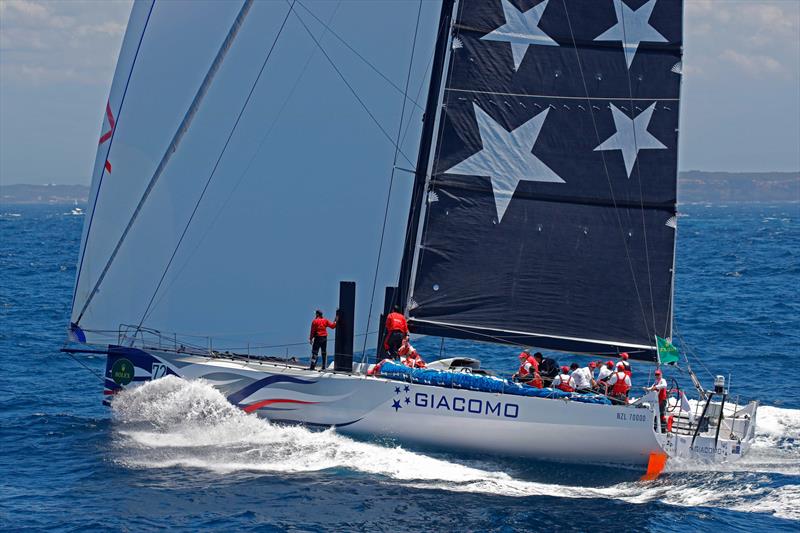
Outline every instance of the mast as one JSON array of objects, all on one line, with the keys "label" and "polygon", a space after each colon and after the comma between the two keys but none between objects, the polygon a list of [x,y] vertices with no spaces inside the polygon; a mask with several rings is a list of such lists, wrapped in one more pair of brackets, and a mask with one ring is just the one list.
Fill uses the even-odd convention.
[{"label": "mast", "polygon": [[440,102],[444,89],[443,82],[445,75],[447,53],[452,23],[452,17],[455,0],[443,0],[442,4],[429,86],[423,120],[423,124],[408,219],[399,279],[398,289],[395,293],[394,301],[400,304],[405,312],[410,288],[414,256],[421,217],[416,215],[423,207],[426,184],[430,166],[432,162],[431,151],[437,130],[437,116],[441,111]]}]

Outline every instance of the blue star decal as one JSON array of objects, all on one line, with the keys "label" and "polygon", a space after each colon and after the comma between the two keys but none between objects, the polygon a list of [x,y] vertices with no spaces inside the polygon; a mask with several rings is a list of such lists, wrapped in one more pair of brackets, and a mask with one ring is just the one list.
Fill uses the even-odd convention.
[{"label": "blue star decal", "polygon": [[405,400],[406,405],[410,404],[411,402],[410,398],[408,397],[406,397]]},{"label": "blue star decal", "polygon": [[395,389],[395,394],[400,394],[400,389],[401,388],[397,387]]},{"label": "blue star decal", "polygon": [[399,400],[394,400],[393,403],[392,408],[394,408],[396,412],[400,409],[402,408],[402,407]]},{"label": "blue star decal", "polygon": [[409,392],[410,390],[410,388],[407,384],[404,388],[404,392]]}]

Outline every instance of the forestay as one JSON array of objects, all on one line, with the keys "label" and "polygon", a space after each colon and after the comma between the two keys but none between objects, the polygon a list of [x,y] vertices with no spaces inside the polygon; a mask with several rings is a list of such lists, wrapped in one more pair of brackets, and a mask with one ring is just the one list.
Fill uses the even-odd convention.
[{"label": "forestay", "polygon": [[415,332],[591,353],[630,352],[635,359],[654,360],[654,336],[671,337],[673,272],[676,225],[676,180],[682,44],[682,2],[677,0],[549,0],[539,1],[463,0],[457,2],[437,131],[432,144],[430,171],[422,204],[411,210],[420,216],[420,229],[406,253],[414,255],[405,302]]}]

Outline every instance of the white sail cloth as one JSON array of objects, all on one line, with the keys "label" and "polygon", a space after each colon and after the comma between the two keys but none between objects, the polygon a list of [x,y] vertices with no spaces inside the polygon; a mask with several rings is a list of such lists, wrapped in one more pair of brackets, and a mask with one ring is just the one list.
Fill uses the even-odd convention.
[{"label": "white sail cloth", "polygon": [[[290,16],[252,98],[241,119],[159,291],[155,292],[260,67],[287,14],[288,4],[256,1],[183,139],[152,191],[89,305],[88,299],[243,3],[237,2],[180,4],[145,0],[134,3],[109,97],[109,109],[114,121],[113,134],[98,146],[71,319],[86,332],[88,342],[109,341],[122,324],[142,325],[163,331],[219,337],[214,346],[247,340],[271,345],[303,342],[316,307],[334,315],[339,280],[358,281],[356,335],[364,332],[393,149],[326,61],[296,16],[300,15],[319,39],[327,30],[302,10]],[[367,44],[394,37],[409,48],[399,60],[388,50],[370,51],[372,60],[396,80],[404,79],[417,7],[400,3],[378,6],[343,6],[306,2],[323,20],[342,19],[350,45],[369,52]],[[328,52],[358,90],[379,121],[396,131],[402,98],[340,44]],[[395,285],[407,214],[410,180],[396,180],[390,204],[388,227],[373,316],[380,312],[384,285]],[[422,83],[435,31],[428,27],[418,44],[412,88]],[[416,144],[418,113],[404,148]],[[362,28],[351,15],[357,14],[376,23]],[[100,135],[111,130],[107,115]]]}]

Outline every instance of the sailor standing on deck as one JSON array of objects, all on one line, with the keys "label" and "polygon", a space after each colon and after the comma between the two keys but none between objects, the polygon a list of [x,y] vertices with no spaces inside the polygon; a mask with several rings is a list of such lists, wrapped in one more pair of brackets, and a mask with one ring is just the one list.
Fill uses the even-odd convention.
[{"label": "sailor standing on deck", "polygon": [[617,370],[608,379],[607,383],[610,388],[609,395],[612,401],[619,404],[627,404],[628,392],[631,386],[631,379],[625,371],[625,368],[622,362],[617,364]]},{"label": "sailor standing on deck", "polygon": [[395,305],[392,312],[387,316],[385,324],[386,334],[384,342],[384,349],[388,351],[390,355],[393,359],[399,359],[399,351],[402,345],[403,340],[408,336],[408,328],[406,320],[398,305]]},{"label": "sailor standing on deck", "polygon": [[666,408],[668,391],[667,388],[667,381],[662,377],[662,373],[660,369],[655,370],[655,384],[652,386],[645,389],[649,391],[657,391],[658,395],[660,418],[661,432],[665,434],[667,425],[666,420]]},{"label": "sailor standing on deck", "polygon": [[318,309],[315,313],[315,318],[312,320],[309,338],[309,342],[312,346],[312,353],[310,365],[310,369],[314,370],[316,366],[318,354],[321,350],[322,358],[322,369],[325,369],[327,365],[327,328],[336,329],[336,321],[331,322],[323,317],[323,312]]}]

